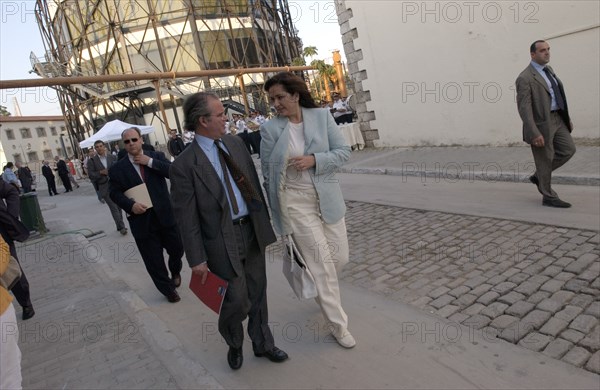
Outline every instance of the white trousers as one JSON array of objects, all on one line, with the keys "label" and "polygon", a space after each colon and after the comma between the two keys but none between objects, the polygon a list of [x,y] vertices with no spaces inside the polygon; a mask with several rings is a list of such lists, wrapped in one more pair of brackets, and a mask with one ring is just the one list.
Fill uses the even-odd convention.
[{"label": "white trousers", "polygon": [[1,332],[0,347],[0,389],[5,390],[22,389],[21,362],[21,353],[18,344],[19,335],[14,307],[11,303],[2,315],[0,315],[0,328]]},{"label": "white trousers", "polygon": [[326,320],[332,325],[332,332],[335,337],[342,337],[347,332],[348,318],[341,305],[341,301],[338,278],[338,273],[349,260],[349,249],[345,222],[344,218],[334,224],[327,224],[321,219],[317,200],[316,191],[297,190],[286,188],[287,212],[288,221],[293,232],[293,237],[315,280],[318,295],[316,299]]}]

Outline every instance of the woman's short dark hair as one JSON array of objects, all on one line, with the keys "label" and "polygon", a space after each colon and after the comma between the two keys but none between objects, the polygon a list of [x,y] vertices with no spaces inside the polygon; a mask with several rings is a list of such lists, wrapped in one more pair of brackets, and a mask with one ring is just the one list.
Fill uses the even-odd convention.
[{"label": "woman's short dark hair", "polygon": [[212,115],[209,107],[208,100],[210,97],[219,101],[219,97],[215,94],[203,92],[195,93],[186,97],[183,105],[184,121],[184,128],[189,131],[196,132],[200,117]]},{"label": "woman's short dark hair", "polygon": [[268,92],[270,88],[276,85],[281,85],[285,91],[291,94],[298,93],[300,106],[307,108],[317,108],[319,107],[315,102],[310,93],[304,80],[298,76],[290,72],[281,72],[267,80],[264,86],[264,90]]}]

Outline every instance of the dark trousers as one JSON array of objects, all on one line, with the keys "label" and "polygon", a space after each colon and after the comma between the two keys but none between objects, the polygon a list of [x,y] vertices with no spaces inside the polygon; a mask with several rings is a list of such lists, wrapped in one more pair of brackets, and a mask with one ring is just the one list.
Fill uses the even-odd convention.
[{"label": "dark trousers", "polygon": [[252,341],[254,351],[260,353],[272,349],[274,345],[274,340],[268,325],[267,288],[265,259],[260,251],[251,222],[247,224],[234,226],[237,246],[243,266],[244,273],[235,278],[230,280],[219,318],[219,331],[229,346],[236,348],[242,347],[244,336],[242,322],[248,315],[248,333]]},{"label": "dark trousers", "polygon": [[[136,244],[143,260],[148,273],[157,288],[163,295],[167,296],[175,290],[175,286],[172,280],[169,276],[169,270],[172,275],[180,274],[182,267],[183,246],[176,226],[166,227],[161,226],[153,210],[146,211],[151,213],[151,221],[148,226],[149,232],[143,238],[135,237]],[[165,263],[163,253],[165,248],[169,256],[168,261],[168,272]]]},{"label": "dark trousers", "polygon": [[246,146],[249,153],[251,154],[253,153],[251,140],[250,139],[250,134],[246,132],[241,132],[237,134],[244,142]]},{"label": "dark trousers", "polygon": [[109,188],[108,182],[99,186],[99,199],[104,199],[104,200],[110,211],[113,219],[116,225],[117,230],[122,230],[125,226],[121,210],[117,204],[113,202],[110,197]]},{"label": "dark trousers", "polygon": [[45,177],[47,182],[49,194],[50,196],[58,194],[57,190],[56,189],[56,185],[54,177]]},{"label": "dark trousers", "polygon": [[64,186],[66,191],[72,191],[72,188],[70,180],[68,174],[59,174],[59,176]]},{"label": "dark trousers", "polygon": [[551,176],[553,171],[563,165],[575,154],[576,148],[572,137],[559,113],[551,113],[550,134],[544,140],[546,145],[542,148],[532,146],[532,151],[536,167],[536,176],[539,182],[539,188],[545,200],[557,199],[558,195],[551,187]]},{"label": "dark trousers", "polygon": [[257,153],[260,157],[260,150],[261,136],[259,131],[256,131],[249,134],[249,139],[254,153]]},{"label": "dark trousers", "polygon": [[335,119],[336,124],[351,123],[353,122],[353,114],[351,113],[347,114],[345,114],[340,116],[336,118]]},{"label": "dark trousers", "polygon": [[26,276],[20,264],[19,260],[17,256],[16,248],[13,241],[10,239],[6,240],[9,245],[10,253],[19,263],[22,272],[20,280],[14,285],[11,291],[20,305],[23,307],[32,306],[30,295],[29,284]]}]

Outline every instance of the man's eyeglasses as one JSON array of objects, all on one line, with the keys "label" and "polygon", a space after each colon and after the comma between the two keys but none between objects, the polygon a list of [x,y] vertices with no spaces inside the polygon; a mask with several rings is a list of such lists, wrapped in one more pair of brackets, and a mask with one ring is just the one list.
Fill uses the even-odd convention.
[{"label": "man's eyeglasses", "polygon": [[138,141],[138,138],[130,138],[132,139],[127,139],[123,140],[124,144],[130,144],[128,143],[132,142],[134,143]]}]

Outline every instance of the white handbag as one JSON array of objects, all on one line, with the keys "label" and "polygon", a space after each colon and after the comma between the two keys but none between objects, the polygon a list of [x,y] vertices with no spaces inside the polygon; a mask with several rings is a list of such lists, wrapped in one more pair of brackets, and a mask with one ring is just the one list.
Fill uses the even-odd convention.
[{"label": "white handbag", "polygon": [[283,267],[283,273],[298,298],[303,299],[308,299],[317,297],[318,295],[314,278],[310,272],[291,235],[287,235],[287,243],[284,242]]}]

